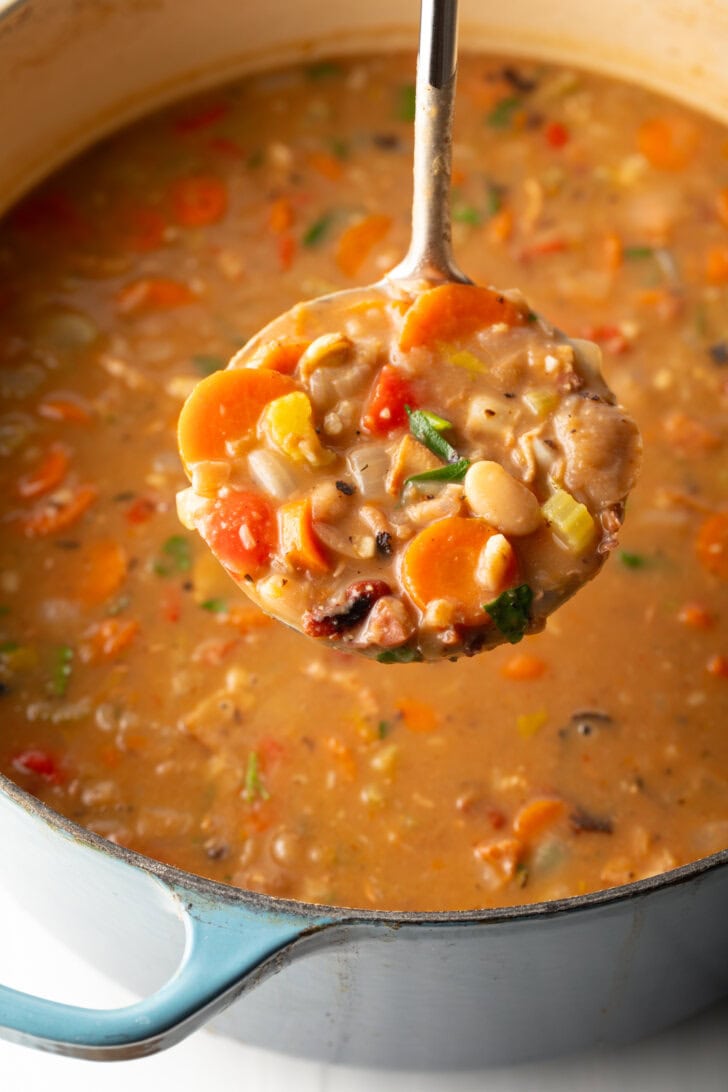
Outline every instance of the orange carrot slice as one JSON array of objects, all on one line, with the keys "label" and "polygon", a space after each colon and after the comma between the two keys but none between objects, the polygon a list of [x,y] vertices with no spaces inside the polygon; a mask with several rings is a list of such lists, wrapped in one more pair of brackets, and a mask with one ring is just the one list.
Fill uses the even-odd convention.
[{"label": "orange carrot slice", "polygon": [[720,512],[707,517],[700,526],[696,542],[696,550],[699,561],[706,570],[722,579],[728,580],[728,512]]},{"label": "orange carrot slice", "polygon": [[509,658],[501,667],[500,672],[503,677],[515,681],[523,681],[532,680],[540,677],[547,671],[547,665],[541,658],[525,653],[517,653]]},{"label": "orange carrot slice", "polygon": [[382,214],[373,214],[358,221],[345,230],[339,239],[336,252],[336,261],[339,268],[345,275],[354,277],[371,251],[387,234],[391,226],[392,220],[390,216]]},{"label": "orange carrot slice", "polygon": [[213,373],[198,384],[187,399],[180,414],[178,425],[178,442],[181,458],[187,467],[198,461],[226,458],[226,442],[243,439],[254,430],[262,411],[269,402],[294,390],[294,384],[286,375],[266,368],[230,368]]},{"label": "orange carrot slice", "polygon": [[316,535],[313,526],[311,501],[310,496],[285,503],[278,509],[280,551],[284,558],[294,567],[316,573],[328,573],[331,567],[325,550]]},{"label": "orange carrot slice", "polygon": [[67,497],[57,501],[52,493],[45,502],[21,518],[21,525],[27,537],[44,537],[68,528],[78,520],[96,499],[97,491],[93,485],[80,485]]},{"label": "orange carrot slice", "polygon": [[270,207],[268,220],[269,228],[274,234],[279,235],[287,231],[293,226],[294,218],[294,211],[290,200],[285,197],[274,199]]},{"label": "orange carrot slice", "polygon": [[400,347],[404,352],[419,346],[434,345],[438,342],[452,342],[467,337],[477,330],[498,323],[516,325],[525,321],[525,315],[515,304],[496,292],[484,287],[454,283],[448,283],[425,291],[420,294],[406,313],[399,341]]},{"label": "orange carrot slice", "polygon": [[336,181],[340,180],[343,174],[343,165],[340,159],[330,153],[318,151],[320,152],[312,152],[308,157],[308,163],[317,173],[331,181]]},{"label": "orange carrot slice", "polygon": [[482,519],[453,516],[436,521],[418,533],[409,543],[402,559],[401,576],[405,589],[417,606],[424,609],[432,599],[454,599],[462,609],[463,621],[472,624],[488,622],[483,606],[489,594],[476,580],[476,572],[481,552],[487,541],[497,532]]},{"label": "orange carrot slice", "polygon": [[84,633],[80,648],[80,656],[84,662],[93,663],[105,660],[113,660],[131,644],[139,630],[139,624],[135,620],[127,619],[107,618],[93,625]]},{"label": "orange carrot slice", "polygon": [[177,225],[191,227],[206,226],[220,221],[226,213],[228,204],[227,188],[221,180],[213,175],[194,175],[176,180],[170,187],[170,197],[173,217]]},{"label": "orange carrot slice", "polygon": [[277,527],[274,509],[264,496],[250,492],[230,492],[226,496],[215,499],[212,511],[201,517],[197,529],[219,561],[235,576],[251,575],[261,570],[267,563],[277,544]]},{"label": "orange carrot slice", "polygon": [[248,368],[265,368],[288,375],[292,374],[296,367],[301,356],[310,343],[309,339],[294,337],[283,337],[265,343],[244,365]]},{"label": "orange carrot slice", "polygon": [[652,166],[664,170],[679,170],[687,166],[697,152],[699,141],[699,133],[694,123],[687,118],[677,115],[668,115],[647,120],[639,127],[637,138],[638,148]]},{"label": "orange carrot slice", "polygon": [[566,804],[562,799],[553,797],[539,797],[530,801],[521,808],[516,815],[513,824],[514,833],[526,840],[530,839],[539,834],[546,827],[552,824],[563,815],[566,809]]},{"label": "orange carrot slice", "polygon": [[402,698],[396,704],[396,708],[401,715],[406,727],[411,731],[418,733],[425,733],[435,730],[438,726],[438,718],[436,712],[430,704],[414,698]]},{"label": "orange carrot slice", "polygon": [[32,499],[49,492],[58,487],[66,476],[70,460],[67,449],[62,444],[52,444],[33,468],[19,478],[16,487],[16,494],[23,499]]},{"label": "orange carrot slice", "polygon": [[78,583],[78,598],[88,605],[94,605],[103,602],[116,592],[126,577],[128,565],[126,552],[121,545],[112,539],[103,539],[89,544],[84,550],[81,562],[81,570]]}]

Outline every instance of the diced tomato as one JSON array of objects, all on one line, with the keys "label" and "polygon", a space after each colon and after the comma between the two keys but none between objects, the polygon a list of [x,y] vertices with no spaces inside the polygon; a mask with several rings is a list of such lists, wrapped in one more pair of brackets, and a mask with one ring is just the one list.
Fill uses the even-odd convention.
[{"label": "diced tomato", "polygon": [[181,617],[182,607],[181,596],[178,588],[167,588],[160,596],[159,603],[162,616],[165,621],[173,624],[179,622]]},{"label": "diced tomato", "polygon": [[34,775],[51,784],[59,784],[64,778],[54,757],[44,750],[32,748],[17,753],[11,760],[11,765],[16,772],[26,775]]},{"label": "diced tomato", "polygon": [[126,521],[133,525],[138,525],[147,522],[156,513],[156,504],[150,499],[146,497],[137,497],[126,510],[125,515]]},{"label": "diced tomato", "polygon": [[190,227],[203,226],[218,222],[223,218],[227,210],[228,201],[226,185],[213,175],[195,175],[176,180],[172,185],[170,191],[173,218],[178,225]]},{"label": "diced tomato", "polygon": [[546,126],[544,132],[548,145],[555,149],[559,149],[569,142],[570,136],[568,129],[561,122],[551,121]]},{"label": "diced tomato", "polygon": [[728,679],[728,656],[721,654],[714,654],[709,660],[707,664],[707,671],[712,675],[718,678]]},{"label": "diced tomato", "polygon": [[616,354],[624,353],[630,348],[631,342],[619,326],[614,324],[604,324],[586,328],[581,335],[585,338],[596,342],[607,351]]},{"label": "diced tomato", "polygon": [[253,574],[265,566],[277,545],[277,525],[275,511],[266,498],[256,493],[232,491],[225,496],[216,498],[212,511],[201,518],[198,527],[199,532],[220,562],[235,575]]},{"label": "diced tomato", "polygon": [[277,245],[279,265],[282,271],[286,271],[291,268],[296,254],[297,246],[295,238],[291,234],[287,233],[278,237]]},{"label": "diced tomato", "polygon": [[381,370],[362,418],[362,426],[368,432],[384,436],[407,423],[406,405],[415,410],[418,404],[410,384],[391,365],[385,365]]}]

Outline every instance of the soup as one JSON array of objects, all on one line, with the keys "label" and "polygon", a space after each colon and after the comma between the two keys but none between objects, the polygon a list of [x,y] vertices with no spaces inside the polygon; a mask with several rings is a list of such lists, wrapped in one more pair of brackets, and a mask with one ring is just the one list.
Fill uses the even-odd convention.
[{"label": "soup", "polygon": [[309,901],[394,909],[465,909],[566,897],[660,872],[728,846],[726,421],[728,413],[728,146],[724,128],[640,89],[572,70],[472,56],[461,61],[454,155],[454,235],[459,262],[478,283],[520,287],[534,306],[567,332],[602,344],[606,379],[641,427],[645,460],[617,551],[598,578],[550,619],[543,634],[467,662],[386,666],[321,648],[271,622],[246,600],[175,514],[174,495],[186,483],[175,449],[174,426],[184,399],[201,376],[219,369],[250,334],[299,299],[374,280],[402,256],[409,230],[413,58],[321,62],[260,76],[168,110],[104,142],[34,192],[5,218],[0,245],[0,471],[3,486],[0,591],[1,768],[27,789],[98,834],[193,872],[239,886]]}]

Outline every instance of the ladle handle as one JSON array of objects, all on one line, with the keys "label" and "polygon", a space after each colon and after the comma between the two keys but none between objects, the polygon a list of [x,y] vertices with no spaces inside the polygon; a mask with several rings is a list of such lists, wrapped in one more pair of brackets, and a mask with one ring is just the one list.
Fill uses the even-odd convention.
[{"label": "ladle handle", "polygon": [[416,90],[412,222],[411,242],[407,256],[389,275],[390,279],[403,280],[425,279],[432,282],[455,281],[469,283],[469,279],[458,269],[453,260],[451,245],[450,193],[452,141],[451,135],[457,68],[457,26],[458,0],[422,0]]}]

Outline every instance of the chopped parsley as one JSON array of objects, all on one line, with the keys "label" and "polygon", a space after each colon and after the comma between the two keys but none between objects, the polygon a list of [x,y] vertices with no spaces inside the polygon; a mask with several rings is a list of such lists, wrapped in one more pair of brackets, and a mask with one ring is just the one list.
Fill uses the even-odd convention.
[{"label": "chopped parsley", "polygon": [[202,602],[200,605],[202,609],[214,614],[223,614],[228,612],[228,605],[226,600],[222,598],[211,598]]},{"label": "chopped parsley", "polygon": [[489,615],[499,630],[511,644],[518,643],[524,636],[530,620],[530,609],[533,599],[533,592],[529,584],[523,584],[513,588],[509,589],[500,594],[494,601],[484,605],[484,609]]},{"label": "chopped parsley", "polygon": [[514,116],[521,107],[522,103],[520,98],[515,96],[507,96],[497,102],[495,106],[487,116],[486,121],[489,126],[493,128],[502,129],[508,128],[513,124]]},{"label": "chopped parsley", "polygon": [[153,565],[153,571],[160,576],[169,576],[176,572],[187,572],[191,569],[192,561],[190,543],[184,535],[171,535],[162,546],[162,557],[156,559]]},{"label": "chopped parsley", "polygon": [[636,552],[632,552],[624,550],[620,550],[618,555],[620,561],[626,568],[633,569],[641,569],[649,566],[649,559],[644,555]]},{"label": "chopped parsley", "polygon": [[74,653],[72,647],[68,645],[61,645],[52,650],[50,670],[49,690],[55,697],[62,697],[66,695],[72,674]]},{"label": "chopped parsley", "polygon": [[653,247],[648,246],[630,246],[624,248],[624,257],[626,260],[639,261],[654,257],[655,252]]},{"label": "chopped parsley", "polygon": [[422,661],[422,655],[418,649],[406,647],[401,648],[389,649],[378,654],[376,658],[377,662],[386,664],[397,663],[410,663]]},{"label": "chopped parsley", "polygon": [[386,720],[380,720],[378,724],[378,735],[380,739],[384,739],[388,735],[391,730],[391,723]]},{"label": "chopped parsley", "polygon": [[494,215],[500,211],[502,206],[503,191],[502,187],[488,181],[486,195],[486,212],[489,217]]},{"label": "chopped parsley", "polygon": [[479,225],[482,221],[482,216],[479,210],[475,206],[464,204],[459,204],[453,207],[451,215],[454,222],[469,224],[475,226]]},{"label": "chopped parsley", "polygon": [[334,219],[330,213],[326,213],[313,222],[304,233],[302,237],[302,245],[309,248],[314,247],[323,241],[330,229]]},{"label": "chopped parsley", "polygon": [[266,800],[271,797],[261,779],[259,764],[259,757],[257,751],[251,751],[248,756],[245,777],[245,784],[242,796],[246,802],[252,803],[258,800]]}]

